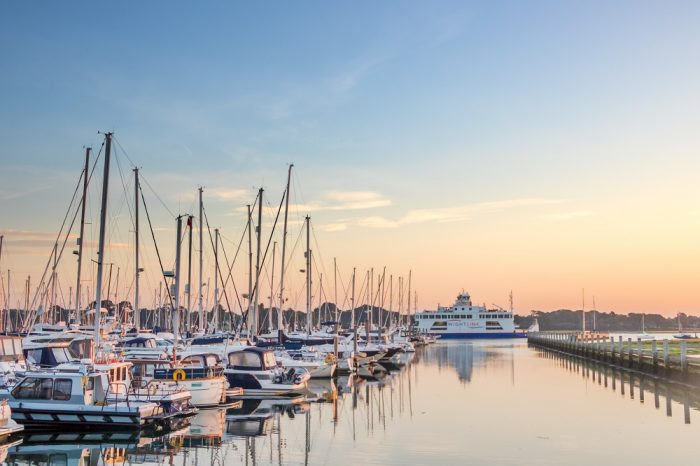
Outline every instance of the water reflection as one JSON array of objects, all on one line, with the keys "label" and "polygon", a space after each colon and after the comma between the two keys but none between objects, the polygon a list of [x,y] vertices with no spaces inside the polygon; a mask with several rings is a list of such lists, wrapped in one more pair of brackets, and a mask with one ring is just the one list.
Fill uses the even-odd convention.
[{"label": "water reflection", "polygon": [[639,400],[641,404],[645,403],[648,393],[653,399],[654,407],[660,411],[662,397],[665,401],[665,414],[669,417],[673,417],[673,407],[674,403],[682,405],[684,423],[691,424],[691,408],[696,411],[700,410],[700,393],[696,390],[681,384],[654,377],[641,373],[624,369],[595,361],[591,361],[540,348],[532,348],[537,352],[538,357],[554,361],[557,365],[571,373],[580,374],[583,379],[592,381],[599,386],[619,392],[621,396]]},{"label": "water reflection", "polygon": [[[160,436],[137,434],[31,434],[20,444],[6,447],[4,464],[31,465],[188,465],[379,464],[593,464],[596,457],[626,464],[666,464],[691,463],[696,454],[691,450],[699,424],[689,425],[692,411],[700,409],[700,395],[681,386],[596,363],[528,347],[523,342],[443,342],[420,350],[407,362],[379,379],[345,377],[330,381],[312,381],[307,397],[276,399],[246,399],[238,406],[200,411],[186,428]],[[681,447],[663,451],[653,446],[672,439]],[[635,442],[635,450],[620,449],[620,443]],[[664,414],[685,421],[668,423]]]}]

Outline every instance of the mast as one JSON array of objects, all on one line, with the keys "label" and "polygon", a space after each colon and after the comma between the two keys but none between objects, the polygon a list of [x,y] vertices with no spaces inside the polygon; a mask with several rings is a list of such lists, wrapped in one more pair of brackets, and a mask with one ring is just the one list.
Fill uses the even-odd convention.
[{"label": "mast", "polygon": [[337,262],[335,256],[334,258],[334,296],[335,318],[334,317],[335,324],[335,332],[337,335],[338,331],[338,310],[337,287]]},{"label": "mast", "polygon": [[180,298],[180,274],[181,252],[181,247],[180,243],[182,224],[182,215],[177,216],[176,243],[176,251],[175,278],[173,298],[174,300],[173,306],[174,314],[173,331],[175,339],[173,350],[173,359],[176,360],[176,350],[179,338],[180,322],[179,316]]},{"label": "mast", "polygon": [[[270,295],[268,313],[268,321],[271,331],[273,328],[272,313],[274,294],[274,274],[275,266],[276,246],[277,242],[273,242],[272,259],[272,268],[270,288]],[[278,307],[278,316],[280,311]]]},{"label": "mast", "polygon": [[281,265],[280,283],[279,304],[278,321],[277,325],[278,331],[278,342],[281,342],[283,323],[283,315],[282,311],[284,307],[284,285],[285,273],[286,245],[288,221],[288,213],[290,189],[291,174],[293,166],[291,163],[288,170],[288,175],[285,196],[285,207],[283,231]]},{"label": "mast", "polygon": [[56,317],[56,282],[57,274],[56,270],[58,263],[57,252],[57,248],[58,244],[57,241],[54,245],[53,260],[52,274],[51,283],[51,306],[47,311],[47,319],[50,319],[53,314],[53,321],[54,325],[57,322]]},{"label": "mast", "polygon": [[203,300],[203,204],[202,199],[203,189],[201,186],[199,189],[199,274],[198,293],[199,315],[199,328],[201,332],[204,332],[205,326]]},{"label": "mast", "polygon": [[215,230],[215,265],[214,276],[215,280],[214,295],[214,301],[215,305],[214,312],[212,319],[213,324],[212,324],[214,332],[218,331],[217,330],[218,322],[218,317],[220,301],[219,292],[219,279],[218,270],[219,266],[218,263],[219,241],[219,230],[217,227]]},{"label": "mast", "polygon": [[[2,320],[4,320],[3,317],[6,317],[6,313],[9,312],[9,300],[7,295],[5,292],[3,285],[1,290],[5,296],[4,305],[5,312],[0,315],[0,324],[3,324]],[[0,234],[0,261],[2,257],[2,248],[4,236]],[[9,282],[10,281],[9,274],[9,269],[8,272],[8,290],[9,288]],[[7,328],[6,324],[2,326],[7,332]]]},{"label": "mast", "polygon": [[390,274],[390,285],[389,310],[389,318],[388,320],[390,323],[393,322],[392,314],[393,304],[393,274]]},{"label": "mast", "polygon": [[104,167],[100,219],[99,236],[97,265],[95,311],[94,332],[94,344],[93,359],[96,355],[100,342],[100,324],[102,293],[102,284],[104,260],[105,239],[107,210],[108,190],[112,137],[113,133],[105,133],[105,140],[106,144],[105,149]]},{"label": "mast", "polygon": [[187,294],[187,318],[186,323],[188,332],[191,328],[191,294],[192,282],[191,284],[192,276],[192,239],[193,221],[194,217],[191,215],[189,215],[187,224],[188,228],[188,278],[186,290]]},{"label": "mast", "polygon": [[585,289],[582,289],[582,330],[584,334],[586,331],[586,327],[585,308]]},{"label": "mast", "polygon": [[310,233],[310,218],[307,214],[306,219],[306,251],[305,255],[306,259],[306,308],[307,313],[306,318],[307,336],[311,335],[311,320],[312,316],[311,307],[311,298],[312,292],[311,288],[312,284],[311,267]]},{"label": "mast", "polygon": [[412,272],[413,271],[409,270],[408,285],[407,307],[407,315],[406,317],[407,325],[410,324],[411,306],[411,286]]},{"label": "mast", "polygon": [[252,313],[251,318],[251,333],[256,336],[258,332],[258,314],[260,269],[261,249],[261,239],[262,217],[263,195],[264,191],[261,187],[259,190],[258,203],[258,219],[256,227],[256,238],[257,242],[256,259],[256,271],[254,299],[253,306],[251,309]]},{"label": "mast", "polygon": [[351,304],[351,328],[352,330],[355,326],[355,293],[356,273],[356,269],[354,266],[353,269],[352,281]]},{"label": "mast", "polygon": [[90,147],[85,148],[85,166],[83,174],[83,199],[80,208],[80,235],[78,238],[78,270],[75,287],[75,311],[76,319],[80,324],[80,273],[82,269],[83,259],[83,236],[85,233],[85,204],[87,204],[88,173],[90,169],[90,153],[92,150],[91,146]]},{"label": "mast", "polygon": [[135,208],[134,212],[135,214],[134,230],[135,248],[135,273],[134,277],[135,281],[134,299],[133,312],[134,312],[133,321],[134,326],[138,332],[140,325],[139,289],[139,282],[141,269],[139,263],[139,193],[140,187],[139,183],[138,168],[134,168],[135,192],[134,204]]},{"label": "mast", "polygon": [[253,296],[253,285],[252,258],[253,254],[252,245],[252,212],[251,205],[247,205],[248,217],[248,223],[247,227],[248,233],[248,244],[249,250],[248,259],[248,279],[248,292],[247,296],[248,300],[248,319],[247,323],[248,329],[248,337],[251,338],[251,319]]}]

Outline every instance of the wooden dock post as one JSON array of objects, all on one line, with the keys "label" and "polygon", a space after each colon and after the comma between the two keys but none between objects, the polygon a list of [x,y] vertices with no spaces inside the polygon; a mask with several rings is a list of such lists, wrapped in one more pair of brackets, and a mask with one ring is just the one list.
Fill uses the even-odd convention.
[{"label": "wooden dock post", "polygon": [[664,370],[667,375],[669,373],[670,365],[669,343],[669,341],[664,339],[663,344],[663,350]]},{"label": "wooden dock post", "polygon": [[688,371],[687,347],[687,343],[685,340],[681,340],[680,345],[680,355],[681,369],[682,377],[687,377]]},{"label": "wooden dock post", "polygon": [[632,368],[633,362],[633,358],[632,341],[631,337],[628,337],[627,342],[627,346],[628,352],[627,350],[628,358],[628,367]]},{"label": "wooden dock post", "polygon": [[642,369],[643,359],[643,355],[642,340],[638,336],[637,340],[637,344],[638,368]]},{"label": "wooden dock post", "polygon": [[653,373],[656,373],[658,369],[658,354],[657,341],[655,338],[652,342],[652,361]]}]

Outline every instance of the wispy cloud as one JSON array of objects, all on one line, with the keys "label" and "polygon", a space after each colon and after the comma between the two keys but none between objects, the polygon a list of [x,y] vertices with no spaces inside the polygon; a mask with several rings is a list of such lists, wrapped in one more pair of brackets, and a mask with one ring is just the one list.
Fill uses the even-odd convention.
[{"label": "wispy cloud", "polygon": [[[431,209],[418,209],[410,210],[405,214],[397,219],[392,219],[381,216],[370,216],[351,219],[346,219],[334,225],[344,224],[345,228],[351,225],[368,228],[395,228],[400,226],[427,223],[447,223],[467,220],[478,214],[489,214],[508,210],[560,204],[567,201],[564,199],[524,198],[494,201]],[[585,211],[570,212],[569,215],[582,216],[589,213]],[[339,229],[330,231],[339,231]]]},{"label": "wispy cloud", "polygon": [[[319,199],[303,204],[290,204],[288,209],[302,213],[311,213],[325,211],[341,211],[373,209],[392,205],[392,201],[380,193],[371,191],[331,191],[326,193]],[[234,212],[241,213],[246,213],[246,207],[238,207]],[[269,207],[264,209],[271,213],[275,213],[278,207]]]},{"label": "wispy cloud", "polygon": [[543,217],[554,220],[566,220],[587,217],[594,215],[594,213],[590,211],[580,210],[581,211],[576,211],[556,213],[544,215]]},{"label": "wispy cloud", "polygon": [[0,189],[0,200],[7,201],[16,199],[47,190],[52,187],[48,185],[41,185],[24,189],[10,190],[4,189]]},{"label": "wispy cloud", "polygon": [[564,202],[564,200],[537,198],[522,198],[515,199],[477,203],[451,207],[428,209],[418,209],[410,211],[398,221],[402,224],[407,224],[431,222],[443,223],[466,220],[477,213],[492,213],[514,208],[538,206],[556,204]]}]

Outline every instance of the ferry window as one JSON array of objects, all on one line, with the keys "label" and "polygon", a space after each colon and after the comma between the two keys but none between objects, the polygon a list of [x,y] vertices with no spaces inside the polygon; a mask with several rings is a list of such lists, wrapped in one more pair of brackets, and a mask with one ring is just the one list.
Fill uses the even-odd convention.
[{"label": "ferry window", "polygon": [[45,399],[50,400],[52,396],[53,386],[53,380],[49,378],[44,379],[40,378],[29,377],[24,379],[12,392],[13,396],[18,399]]},{"label": "ferry window", "polygon": [[53,397],[54,400],[61,400],[65,401],[70,399],[72,388],[72,380],[68,379],[56,379],[54,386],[54,390]]},{"label": "ferry window", "polygon": [[126,376],[127,372],[126,366],[123,366],[121,369],[121,380],[126,380]]}]

